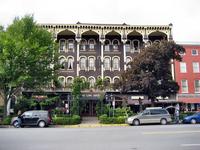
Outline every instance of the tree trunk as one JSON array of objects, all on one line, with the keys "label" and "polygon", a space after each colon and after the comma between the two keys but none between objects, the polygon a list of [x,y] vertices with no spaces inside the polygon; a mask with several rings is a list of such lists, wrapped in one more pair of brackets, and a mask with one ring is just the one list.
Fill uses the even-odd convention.
[{"label": "tree trunk", "polygon": [[138,99],[139,103],[139,111],[140,113],[143,109],[142,104],[142,99],[140,98]]},{"label": "tree trunk", "polygon": [[151,107],[155,107],[155,100],[153,99],[151,99]]}]

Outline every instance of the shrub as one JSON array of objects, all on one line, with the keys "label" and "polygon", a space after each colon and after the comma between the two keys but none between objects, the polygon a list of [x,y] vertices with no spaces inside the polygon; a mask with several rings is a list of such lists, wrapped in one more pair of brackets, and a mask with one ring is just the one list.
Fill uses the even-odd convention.
[{"label": "shrub", "polygon": [[195,113],[193,112],[183,112],[185,113],[180,113],[180,117],[179,115],[180,120],[184,120],[182,119],[187,116],[192,115]]},{"label": "shrub", "polygon": [[103,115],[102,115],[99,117],[100,123],[105,124],[121,124],[125,123],[126,117],[124,116],[113,117],[109,117],[105,114]]},{"label": "shrub", "polygon": [[76,115],[72,115],[74,116],[69,117],[71,116],[54,117],[53,118],[53,123],[56,125],[71,125],[80,124],[81,120],[80,116]]},{"label": "shrub", "polygon": [[12,117],[8,116],[9,117],[5,117],[2,121],[1,124],[4,125],[10,125]]}]

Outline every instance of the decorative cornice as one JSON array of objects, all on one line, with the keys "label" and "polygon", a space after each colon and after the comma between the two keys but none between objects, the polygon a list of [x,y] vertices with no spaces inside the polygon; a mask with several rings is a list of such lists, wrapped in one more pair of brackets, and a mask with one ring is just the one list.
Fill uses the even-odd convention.
[{"label": "decorative cornice", "polygon": [[74,29],[78,29],[78,27],[81,29],[87,29],[91,30],[96,29],[103,29],[120,30],[124,30],[122,29],[129,30],[144,30],[146,28],[148,30],[168,30],[172,28],[173,27],[169,24],[170,25],[135,25],[119,24],[95,24],[83,23],[80,23],[76,24],[40,24],[38,25],[44,28],[53,29],[57,28],[62,29],[67,28]]}]

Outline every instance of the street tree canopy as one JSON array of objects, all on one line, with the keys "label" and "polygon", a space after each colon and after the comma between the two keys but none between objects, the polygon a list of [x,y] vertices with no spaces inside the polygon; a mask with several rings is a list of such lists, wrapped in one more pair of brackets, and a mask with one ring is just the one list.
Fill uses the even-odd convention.
[{"label": "street tree canopy", "polygon": [[152,103],[157,99],[155,98],[160,96],[164,98],[171,95],[172,94],[176,94],[179,89],[178,83],[174,81],[172,77],[171,68],[171,64],[174,60],[181,61],[182,59],[180,53],[184,53],[185,49],[181,46],[171,41],[170,42],[166,41],[162,41],[159,43],[155,42],[150,46],[143,49],[140,54],[137,55],[133,60],[133,61],[128,64],[128,67],[126,71],[122,74],[120,83],[118,84],[120,85],[123,92],[132,91],[137,91],[144,94],[148,96],[148,99],[152,101]]},{"label": "street tree canopy", "polygon": [[29,89],[37,89],[46,86],[53,78],[55,74],[55,67],[52,67],[57,63],[56,54],[56,47],[53,39],[51,33],[42,28],[38,26],[34,20],[33,16],[26,16],[22,18],[15,18],[12,24],[5,29],[1,28],[0,33],[0,93],[4,101],[4,113],[6,113],[6,106],[9,101],[15,94],[20,92],[22,88]]}]

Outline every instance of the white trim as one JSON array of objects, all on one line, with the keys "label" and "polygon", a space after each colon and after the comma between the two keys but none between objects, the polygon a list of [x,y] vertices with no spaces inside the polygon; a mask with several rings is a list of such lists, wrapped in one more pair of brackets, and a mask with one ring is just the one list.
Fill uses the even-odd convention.
[{"label": "white trim", "polygon": [[[116,70],[120,71],[120,57],[118,56],[113,56],[112,59],[112,69],[113,71]],[[118,59],[118,66],[119,64],[118,69],[115,69],[114,66],[114,60],[117,59]]]},{"label": "white trim", "polygon": [[[72,49],[73,53],[75,49],[75,40],[73,39],[67,39],[66,42],[66,50],[67,52],[72,50],[69,50],[69,43],[73,43],[73,51]],[[71,42],[68,41],[73,41]]]},{"label": "white trim", "polygon": [[110,81],[111,84],[112,82],[112,78],[109,76],[105,76],[105,79],[109,79]]},{"label": "white trim", "polygon": [[68,85],[68,79],[71,78],[72,79],[72,83],[73,83],[74,77],[72,76],[67,76],[66,79],[65,83],[66,81],[66,85]]},{"label": "white trim", "polygon": [[[103,66],[104,70],[110,70],[111,72],[111,57],[109,56],[104,56],[103,59]],[[110,63],[109,69],[105,69],[105,59],[108,58],[109,60],[109,65]]]},{"label": "white trim", "polygon": [[119,79],[120,81],[120,77],[118,76],[114,76],[113,79],[113,84],[115,79]]},{"label": "white trim", "polygon": [[[59,54],[61,52],[66,52],[66,39],[62,38],[62,39],[59,39]],[[60,49],[60,45],[62,40],[64,41],[64,46],[62,51]]]},{"label": "white trim", "polygon": [[85,80],[86,82],[87,80],[88,79],[84,76],[80,76],[80,78]]},{"label": "white trim", "polygon": [[[88,56],[88,71],[91,70],[97,71],[96,70],[96,57],[94,56]],[[94,60],[94,69],[90,69],[89,63],[91,62],[89,62],[90,58],[93,58]]]},{"label": "white trim", "polygon": [[[74,70],[74,57],[70,55],[71,56],[67,56],[67,70]],[[68,68],[69,64],[68,65],[69,61],[70,58],[72,58],[72,69],[70,69]]]},{"label": "white trim", "polygon": [[[94,80],[94,87],[95,85],[96,80],[94,76],[90,76],[89,78],[88,76],[88,81],[90,84],[90,79],[93,78]],[[90,87],[92,87],[91,84]]]},{"label": "white trim", "polygon": [[114,42],[117,41],[117,42],[118,47],[120,45],[120,41],[117,39],[113,39],[112,41],[112,45],[114,45]]},{"label": "white trim", "polygon": [[[58,79],[60,83],[60,79],[64,79],[63,82],[63,83],[61,83],[63,87],[62,87],[63,89],[66,85],[66,78],[63,76],[59,76]],[[64,83],[64,85],[62,84]]]},{"label": "white trim", "polygon": [[[79,69],[82,70],[83,70],[87,71],[87,57],[85,56],[80,56],[79,59]],[[84,58],[85,58],[85,69],[81,69],[81,59]]]}]

